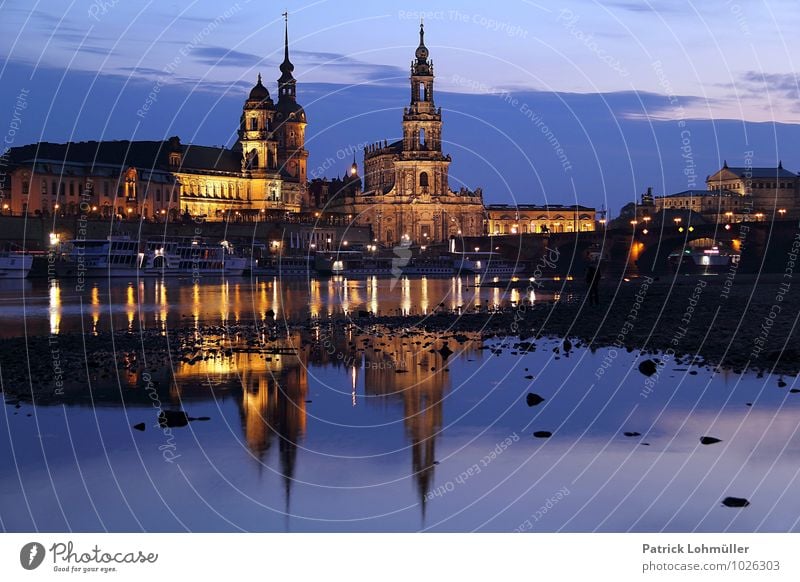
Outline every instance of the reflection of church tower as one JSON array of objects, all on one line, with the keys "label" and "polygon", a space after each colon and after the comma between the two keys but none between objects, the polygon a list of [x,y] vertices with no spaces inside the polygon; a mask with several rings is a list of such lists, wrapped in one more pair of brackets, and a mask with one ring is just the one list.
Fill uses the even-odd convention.
[{"label": "reflection of church tower", "polygon": [[406,422],[406,429],[411,442],[412,454],[412,468],[416,478],[418,491],[420,495],[422,512],[424,518],[426,506],[426,495],[430,490],[434,475],[435,447],[435,439],[442,427],[443,409],[442,403],[444,388],[442,372],[437,372],[431,382],[423,382],[403,391],[404,407]]},{"label": "reflection of church tower", "polygon": [[[371,396],[383,394],[390,398],[402,398],[406,431],[411,446],[412,468],[423,516],[426,508],[426,495],[430,490],[434,478],[435,440],[442,428],[443,414],[443,398],[447,383],[447,375],[442,371],[441,358],[425,349],[414,348],[410,350],[402,344],[409,338],[387,338],[388,345],[377,355],[367,352],[365,370],[365,386]],[[404,370],[399,374],[395,371]]]},{"label": "reflection of church tower", "polygon": [[266,369],[253,358],[252,367],[245,365],[240,367],[243,391],[242,404],[242,422],[246,440],[249,448],[262,461],[272,445],[273,440],[277,439],[278,453],[286,494],[286,509],[288,514],[291,486],[295,470],[298,442],[306,432],[306,400],[308,388],[307,370],[303,364],[277,370]]},{"label": "reflection of church tower", "polygon": [[308,151],[304,148],[306,121],[306,115],[303,108],[296,101],[296,81],[293,75],[294,66],[289,59],[288,36],[288,15],[284,13],[286,19],[284,60],[280,66],[281,76],[278,81],[278,98],[276,120],[276,134],[278,141],[278,162],[284,183],[283,185],[288,203],[309,205],[307,193],[307,167]]}]

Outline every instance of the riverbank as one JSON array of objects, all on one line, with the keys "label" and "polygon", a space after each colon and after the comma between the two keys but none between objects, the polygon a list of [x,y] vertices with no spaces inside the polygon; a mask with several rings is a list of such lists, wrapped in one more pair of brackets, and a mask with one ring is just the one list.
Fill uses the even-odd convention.
[{"label": "riverbank", "polygon": [[614,284],[606,281],[601,287],[599,307],[586,304],[584,286],[578,282],[551,283],[554,301],[509,305],[500,310],[442,311],[425,315],[372,317],[358,311],[347,317],[298,321],[243,321],[225,326],[209,322],[194,324],[193,320],[167,330],[149,329],[81,335],[74,333],[0,340],[0,366],[5,394],[47,397],[67,388],[118,382],[124,376],[134,377],[143,372],[163,373],[177,366],[211,358],[226,358],[242,351],[284,355],[307,349],[306,357],[320,351],[320,337],[338,337],[336,351],[355,358],[378,342],[376,338],[356,347],[344,337],[351,330],[370,338],[399,334],[426,340],[410,344],[412,349],[429,349],[431,341],[447,342],[454,353],[462,342],[509,336],[535,343],[539,337],[567,338],[591,349],[610,348],[654,354],[663,361],[700,362],[741,372],[748,369],[795,375],[800,369],[800,335],[797,328],[800,305],[796,290],[783,281],[728,283],[723,279],[687,277],[678,281],[660,281],[644,277]]}]

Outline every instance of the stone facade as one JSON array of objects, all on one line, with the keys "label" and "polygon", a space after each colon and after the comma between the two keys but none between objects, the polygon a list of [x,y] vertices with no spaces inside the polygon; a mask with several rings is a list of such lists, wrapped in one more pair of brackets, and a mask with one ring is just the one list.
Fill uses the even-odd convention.
[{"label": "stone facade", "polygon": [[[420,24],[420,42],[411,65],[410,83],[411,93],[410,105],[403,110],[403,139],[393,143],[382,142],[365,148],[363,190],[344,189],[331,195],[328,210],[351,216],[356,224],[371,226],[376,240],[384,244],[393,244],[403,241],[421,245],[448,240],[453,237],[482,235],[484,208],[480,189],[473,192],[462,188],[458,192],[450,190],[448,176],[451,157],[442,153],[442,109],[435,107],[433,65],[424,42],[424,28]],[[358,170],[354,164],[351,176]]]},{"label": "stone facade", "polygon": [[519,205],[496,204],[486,206],[487,235],[509,235],[535,233],[584,232],[596,230],[596,212],[594,208],[577,205],[564,206],[560,205],[548,205],[544,206],[523,204]]},{"label": "stone facade", "polygon": [[186,212],[212,220],[221,220],[232,215],[296,213],[309,206],[306,174],[308,153],[305,147],[306,113],[296,100],[296,81],[293,76],[294,67],[288,57],[288,27],[285,32],[285,51],[278,81],[278,102],[274,103],[260,76],[245,102],[240,120],[237,143],[232,149],[182,144],[177,136],[163,141],[114,141],[53,144],[44,142],[10,149],[4,156],[3,165],[9,168],[0,184],[2,211],[11,214],[72,214],[127,217],[164,218]]},{"label": "stone facade", "polygon": [[688,210],[701,214],[706,221],[723,223],[758,220],[767,220],[800,217],[800,176],[783,168],[780,162],[777,167],[729,167],[726,162],[720,170],[706,178],[707,190],[689,190],[665,196],[655,196],[652,201],[655,213],[664,210]]}]

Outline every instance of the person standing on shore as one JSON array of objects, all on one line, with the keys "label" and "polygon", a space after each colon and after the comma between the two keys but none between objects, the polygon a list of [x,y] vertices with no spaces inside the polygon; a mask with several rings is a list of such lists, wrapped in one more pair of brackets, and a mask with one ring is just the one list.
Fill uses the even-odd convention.
[{"label": "person standing on shore", "polygon": [[599,306],[600,302],[599,297],[599,282],[601,275],[599,261],[593,261],[587,265],[585,281],[587,286],[589,305],[595,305]]}]

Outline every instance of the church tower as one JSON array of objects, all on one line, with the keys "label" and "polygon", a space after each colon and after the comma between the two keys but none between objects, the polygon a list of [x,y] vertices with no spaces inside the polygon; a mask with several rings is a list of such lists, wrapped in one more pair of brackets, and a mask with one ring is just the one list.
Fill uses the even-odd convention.
[{"label": "church tower", "polygon": [[464,236],[479,236],[483,234],[484,210],[481,189],[471,191],[464,187],[452,192],[449,186],[449,168],[452,158],[442,152],[442,112],[434,102],[434,67],[424,37],[425,31],[422,22],[419,29],[419,44],[415,51],[410,70],[410,104],[403,109],[402,138],[391,143],[386,140],[364,147],[363,191],[356,191],[351,195],[328,200],[328,207],[335,212],[355,216],[356,223],[371,226],[374,239],[385,245],[409,244],[425,247],[430,244],[446,242],[451,245],[454,239]]},{"label": "church tower", "polygon": [[275,174],[278,168],[277,143],[272,137],[272,127],[275,114],[275,107],[268,90],[262,83],[261,75],[259,73],[257,83],[251,91],[244,105],[242,114],[240,119],[239,142],[242,152],[242,171],[254,178],[264,178],[268,174]]},{"label": "church tower", "polygon": [[397,184],[401,195],[426,199],[431,196],[445,196],[449,194],[448,181],[448,168],[451,158],[442,154],[441,134],[442,130],[441,108],[437,109],[434,102],[434,81],[433,62],[429,58],[429,52],[424,43],[424,25],[420,23],[420,41],[411,64],[411,99],[410,106],[404,109],[403,122],[403,142],[402,153],[396,167],[398,174]]},{"label": "church tower", "polygon": [[305,111],[296,101],[296,81],[293,75],[294,66],[289,59],[288,36],[288,14],[284,13],[285,21],[285,43],[284,60],[280,66],[281,76],[278,81],[278,100],[275,119],[275,132],[278,143],[277,158],[279,170],[283,179],[283,187],[287,202],[308,207],[309,203],[307,192],[307,166],[308,152],[305,148],[305,129],[307,124]]},{"label": "church tower", "polygon": [[282,191],[281,177],[279,171],[278,143],[273,134],[276,112],[276,108],[267,88],[263,85],[260,73],[256,85],[252,88],[243,108],[238,135],[242,158],[242,175],[249,179],[247,187],[237,195],[248,201],[257,208],[271,209],[286,208],[286,196]]}]

